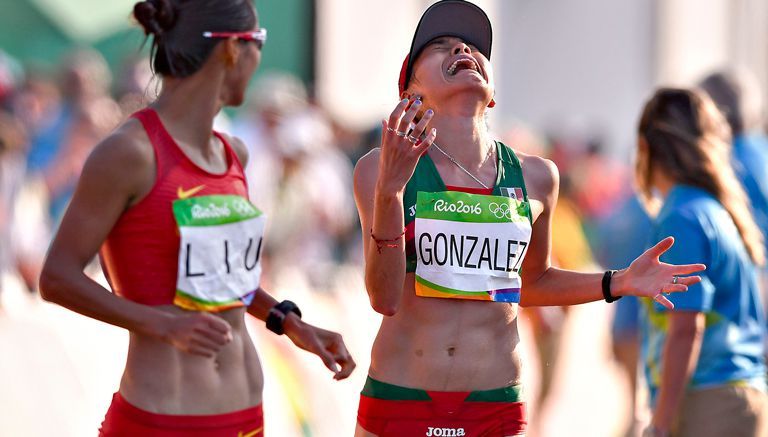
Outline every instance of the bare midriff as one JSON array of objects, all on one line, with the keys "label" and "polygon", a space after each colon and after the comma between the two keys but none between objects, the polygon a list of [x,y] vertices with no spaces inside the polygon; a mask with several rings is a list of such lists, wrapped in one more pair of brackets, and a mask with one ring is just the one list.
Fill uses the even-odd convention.
[{"label": "bare midriff", "polygon": [[415,293],[413,272],[406,274],[401,306],[394,316],[384,318],[373,346],[371,367],[369,373],[372,378],[391,384],[434,391],[468,391],[493,389],[520,383],[520,360],[517,348],[519,341],[517,326],[518,304],[452,299],[418,297]]},{"label": "bare midriff", "polygon": [[[160,414],[206,415],[232,412],[255,406],[261,403],[263,376],[258,356],[245,324],[245,308],[237,308],[215,314],[228,322],[232,328],[232,341],[225,345],[214,358],[203,357],[184,352],[161,340],[131,333],[126,367],[120,385],[120,393],[128,402],[141,409]],[[155,307],[165,311],[181,314],[186,311],[170,305]]]}]

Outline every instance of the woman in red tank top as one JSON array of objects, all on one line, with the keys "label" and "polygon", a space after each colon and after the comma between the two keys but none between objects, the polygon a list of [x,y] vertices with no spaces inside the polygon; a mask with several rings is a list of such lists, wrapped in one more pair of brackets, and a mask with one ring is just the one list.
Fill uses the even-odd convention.
[{"label": "woman in red tank top", "polygon": [[[40,281],[42,297],[87,316],[127,329],[131,337],[125,372],[99,434],[106,436],[129,435],[177,436],[264,435],[261,402],[263,378],[257,354],[245,326],[245,312],[266,322],[267,328],[279,334],[285,333],[297,346],[319,356],[337,379],[347,378],[355,366],[340,335],[302,322],[298,307],[288,300],[279,303],[259,287],[265,215],[249,202],[243,168],[248,156],[241,140],[213,131],[213,118],[224,107],[241,105],[249,79],[259,64],[266,31],[257,27],[256,12],[249,0],[150,0],[136,3],[133,14],[148,35],[152,35],[153,68],[163,79],[163,91],[151,106],[135,114],[95,148],[84,167],[78,187],[50,249]],[[99,252],[112,293],[84,275],[83,267]]]}]

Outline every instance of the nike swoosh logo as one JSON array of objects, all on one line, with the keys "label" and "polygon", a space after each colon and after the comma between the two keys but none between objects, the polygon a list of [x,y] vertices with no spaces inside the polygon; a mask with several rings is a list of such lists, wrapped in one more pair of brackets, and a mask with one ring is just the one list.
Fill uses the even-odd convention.
[{"label": "nike swoosh logo", "polygon": [[179,199],[186,199],[194,195],[200,191],[205,188],[205,185],[200,185],[187,190],[185,190],[180,186],[178,187],[177,194]]},{"label": "nike swoosh logo", "polygon": [[253,437],[255,436],[262,431],[263,427],[261,427],[247,433],[243,433],[241,430],[238,434],[238,437]]}]

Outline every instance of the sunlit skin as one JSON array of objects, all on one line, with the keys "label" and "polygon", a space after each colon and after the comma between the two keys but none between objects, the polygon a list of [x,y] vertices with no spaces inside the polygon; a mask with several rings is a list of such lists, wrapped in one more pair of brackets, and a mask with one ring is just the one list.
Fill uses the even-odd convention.
[{"label": "sunlit skin", "polygon": [[[42,297],[82,314],[130,330],[130,342],[126,366],[120,385],[120,393],[132,405],[152,413],[193,415],[218,414],[244,409],[261,403],[263,377],[257,353],[247,332],[244,316],[246,312],[263,321],[277,301],[259,288],[251,305],[217,313],[191,312],[172,306],[145,306],[114,295],[86,276],[82,270],[94,256],[121,215],[144,198],[154,186],[156,168],[153,147],[138,120],[129,119],[99,145],[88,159],[75,194],[51,246],[40,282]],[[185,78],[164,77],[162,93],[152,106],[183,151],[197,166],[211,173],[222,174],[228,170],[224,146],[213,134],[213,119],[222,107],[243,103],[247,82],[260,63],[261,53],[256,44],[231,38],[220,41],[199,71]],[[355,366],[340,335],[304,323],[291,312],[284,323],[286,335],[298,346],[319,356],[337,380],[347,378]],[[246,146],[237,138],[227,137],[244,167],[247,161]]]},{"label": "sunlit skin", "polygon": [[[363,157],[356,166],[354,180],[355,196],[361,220],[364,246],[366,287],[373,308],[385,316],[373,346],[370,376],[387,383],[434,391],[465,391],[493,389],[519,383],[521,366],[518,349],[517,304],[417,297],[414,288],[414,273],[405,273],[404,239],[399,237],[397,246],[379,251],[369,232],[381,239],[392,239],[403,232],[403,192],[422,153],[429,153],[446,185],[480,187],[475,181],[431,146],[433,140],[486,185],[491,187],[497,174],[492,159],[486,159],[492,139],[487,131],[485,113],[494,95],[494,82],[489,61],[478,51],[458,38],[442,37],[427,46],[416,61],[409,86],[388,119],[384,120],[381,146]],[[558,170],[552,161],[515,151],[521,162],[534,220],[531,241],[522,269],[523,287],[521,301],[522,306],[569,305],[602,300],[601,274],[588,274],[552,268],[550,260],[552,212],[557,201],[559,180]],[[637,295],[655,298],[664,305],[672,305],[660,292],[678,292],[701,280],[699,276],[687,276],[672,284],[673,275],[689,275],[703,269],[703,265],[673,266],[659,262],[659,256],[673,244],[672,239],[666,239],[647,251],[628,267],[614,275],[610,291],[614,296]],[[388,130],[404,131],[419,113],[420,117],[413,135],[425,134],[421,143],[414,144]],[[457,60],[469,57],[476,62],[478,72],[464,68],[451,75],[447,69]],[[423,104],[415,103],[406,111],[412,96],[420,96]],[[355,436],[373,436],[358,425]]]}]

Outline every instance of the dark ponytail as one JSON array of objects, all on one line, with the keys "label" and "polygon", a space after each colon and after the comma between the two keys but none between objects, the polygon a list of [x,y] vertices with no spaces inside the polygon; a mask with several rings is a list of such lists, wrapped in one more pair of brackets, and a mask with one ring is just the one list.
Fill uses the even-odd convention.
[{"label": "dark ponytail", "polygon": [[221,40],[204,38],[202,32],[245,31],[254,29],[257,21],[255,10],[250,0],[145,0],[135,4],[133,14],[147,36],[152,36],[152,68],[155,73],[166,76],[182,78],[193,74],[200,69],[216,45]]}]

